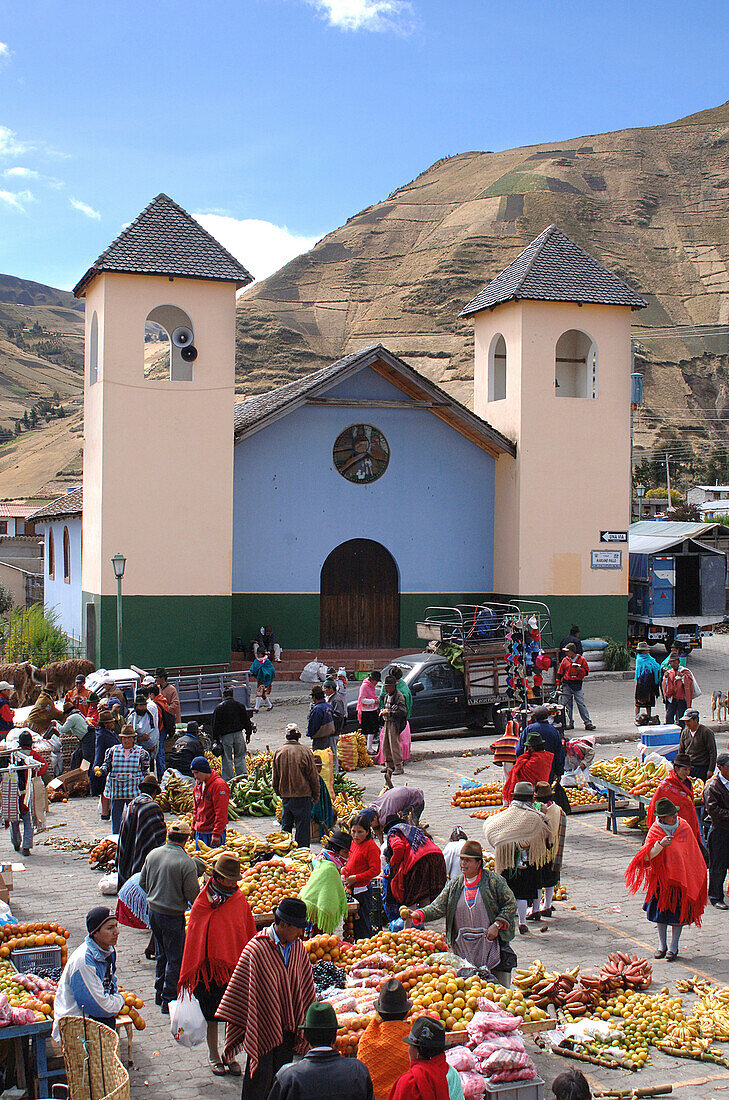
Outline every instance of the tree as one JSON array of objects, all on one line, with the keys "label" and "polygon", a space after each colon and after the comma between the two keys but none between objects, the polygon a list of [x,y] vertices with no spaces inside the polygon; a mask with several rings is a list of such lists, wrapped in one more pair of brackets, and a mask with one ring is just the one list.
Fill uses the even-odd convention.
[{"label": "tree", "polygon": [[14,429],[14,435],[18,437],[21,433],[21,421],[18,419],[16,419]]},{"label": "tree", "polygon": [[697,505],[683,502],[666,512],[666,520],[684,522],[700,522],[702,518],[701,512]]},{"label": "tree", "polygon": [[22,420],[23,421],[23,425],[27,428],[29,427],[29,418],[27,408],[24,412]]}]

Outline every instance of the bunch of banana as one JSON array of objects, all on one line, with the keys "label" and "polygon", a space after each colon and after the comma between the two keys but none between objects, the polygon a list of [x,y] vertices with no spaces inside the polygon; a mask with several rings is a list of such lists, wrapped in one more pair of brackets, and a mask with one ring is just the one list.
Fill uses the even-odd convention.
[{"label": "bunch of banana", "polygon": [[[692,978],[684,979],[680,979],[676,981],[676,988],[678,992],[683,993],[695,992],[698,994],[702,994],[711,990],[711,983],[705,979],[700,978],[698,974],[694,974]],[[722,990],[718,990],[713,993],[717,998]],[[726,989],[727,995],[729,995],[729,989]]]},{"label": "bunch of banana", "polygon": [[666,1034],[665,1038],[665,1042],[674,1046],[681,1046],[685,1045],[689,1047],[700,1042],[700,1024],[696,1017],[690,1017],[672,1026]]},{"label": "bunch of banana", "polygon": [[545,968],[541,960],[536,960],[527,968],[515,968],[512,975],[512,986],[524,991],[530,989],[545,976]]},{"label": "bunch of banana", "polygon": [[348,823],[350,818],[357,815],[362,808],[363,804],[361,800],[355,797],[343,793],[341,794],[336,794],[333,801],[333,807],[338,818]]},{"label": "bunch of banana", "polygon": [[191,811],[193,807],[193,798],[192,787],[177,777],[170,775],[164,789],[157,795],[156,800],[163,811],[179,815],[185,814]]},{"label": "bunch of banana", "polygon": [[729,1042],[729,1009],[726,1004],[721,1002],[711,993],[706,993],[697,1003],[694,1008],[694,1014],[699,1024],[701,1036],[712,1041],[721,1042]]},{"label": "bunch of banana", "polygon": [[204,754],[213,771],[218,774],[221,774],[221,758],[216,756],[207,749]]},{"label": "bunch of banana", "polygon": [[262,765],[267,766],[272,769],[273,754],[268,746],[265,751],[260,751],[254,754],[247,753],[246,758],[246,766],[248,774],[253,773],[257,767]]}]

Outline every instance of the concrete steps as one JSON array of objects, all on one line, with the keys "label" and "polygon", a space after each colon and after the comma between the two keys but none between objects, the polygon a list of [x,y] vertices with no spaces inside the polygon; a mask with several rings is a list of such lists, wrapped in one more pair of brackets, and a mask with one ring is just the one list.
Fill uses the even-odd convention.
[{"label": "concrete steps", "polygon": [[[309,650],[284,650],[281,661],[275,664],[277,681],[291,681],[298,680],[301,672],[306,664],[314,659],[337,669],[344,665],[349,678],[353,678],[358,662],[372,660],[374,669],[380,669],[399,656],[413,652],[413,647],[405,649],[388,648],[384,649],[355,649],[333,650],[329,649]],[[231,656],[232,671],[250,668],[250,661],[244,654],[234,651]]]}]

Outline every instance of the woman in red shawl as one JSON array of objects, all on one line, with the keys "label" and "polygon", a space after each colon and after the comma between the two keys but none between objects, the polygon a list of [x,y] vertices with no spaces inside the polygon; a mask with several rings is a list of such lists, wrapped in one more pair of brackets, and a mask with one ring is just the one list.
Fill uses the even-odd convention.
[{"label": "woman in red shawl", "polygon": [[534,731],[528,735],[525,745],[525,752],[516,758],[516,762],[509,772],[503,786],[503,801],[505,805],[511,802],[514,788],[517,782],[528,782],[534,786],[538,783],[549,783],[550,776],[554,757],[553,753],[545,750],[545,743],[538,731]]},{"label": "woman in red shawl", "polygon": [[207,1023],[207,1042],[212,1073],[221,1077],[227,1072],[234,1076],[241,1076],[241,1067],[234,1059],[225,1063],[221,1060],[218,1047],[218,1023],[215,1016],[226,988],[244,947],[256,933],[256,927],[247,899],[238,886],[241,873],[238,857],[228,851],[219,856],[214,866],[212,877],[200,893],[191,908],[184,947],[178,991],[186,990],[197,998]]},{"label": "woman in red shawl", "polygon": [[419,827],[404,823],[395,815],[390,815],[385,824],[387,840],[384,852],[387,863],[387,870],[383,877],[387,882],[385,909],[389,916],[392,911],[396,917],[400,905],[417,908],[430,903],[442,890],[447,880],[445,861],[442,851]]},{"label": "woman in red shawl", "polygon": [[655,819],[655,807],[660,798],[668,799],[677,807],[678,815],[681,819],[685,820],[690,827],[699,845],[703,850],[703,846],[695,804],[693,788],[690,777],[691,762],[688,756],[679,754],[674,758],[672,772],[660,782],[648,806],[646,814],[647,826],[651,826]]},{"label": "woman in red shawl", "polygon": [[[659,948],[654,957],[672,962],[677,958],[679,940],[683,926],[694,923],[699,927],[707,901],[706,867],[698,844],[689,825],[679,817],[677,807],[668,799],[658,799],[655,809],[657,819],[650,828],[643,846],[630,863],[625,874],[625,882],[631,893],[636,893],[641,887],[647,891],[644,908],[648,920],[656,924],[659,938]],[[667,927],[670,923],[672,927],[671,947],[667,948]]]}]

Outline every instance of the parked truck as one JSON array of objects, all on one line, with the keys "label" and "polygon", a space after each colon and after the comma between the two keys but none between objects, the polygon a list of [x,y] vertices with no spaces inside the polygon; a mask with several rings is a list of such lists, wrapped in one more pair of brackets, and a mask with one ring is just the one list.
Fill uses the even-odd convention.
[{"label": "parked truck", "polygon": [[717,524],[687,523],[655,520],[631,524],[629,535],[629,587],[628,632],[631,646],[643,640],[651,644],[662,641],[668,649],[675,640],[686,649],[702,647],[702,637],[726,620],[727,557],[723,550],[704,541],[716,528]]}]

